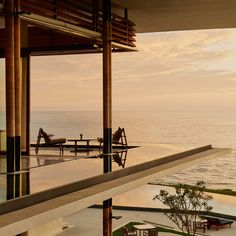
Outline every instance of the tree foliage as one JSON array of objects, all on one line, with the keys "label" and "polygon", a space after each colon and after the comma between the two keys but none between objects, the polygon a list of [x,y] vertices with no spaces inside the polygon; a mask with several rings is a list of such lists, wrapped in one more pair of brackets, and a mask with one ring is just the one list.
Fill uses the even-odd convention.
[{"label": "tree foliage", "polygon": [[162,202],[162,203],[170,208],[170,211],[165,213],[170,220],[178,226],[178,228],[185,232],[189,235],[195,235],[197,229],[192,229],[191,222],[197,221],[200,217],[200,212],[203,211],[209,212],[212,208],[209,204],[208,206],[209,201],[212,200],[212,196],[205,194],[204,190],[206,189],[205,181],[199,181],[193,186],[191,186],[180,183],[175,186],[175,194],[171,194],[165,190],[160,190],[160,193],[153,198],[153,200],[158,200]]}]

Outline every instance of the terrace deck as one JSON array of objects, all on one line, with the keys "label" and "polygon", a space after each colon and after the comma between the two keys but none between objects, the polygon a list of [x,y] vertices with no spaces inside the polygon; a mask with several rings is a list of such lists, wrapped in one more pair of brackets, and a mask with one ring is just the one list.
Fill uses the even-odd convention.
[{"label": "terrace deck", "polygon": [[[115,171],[111,173],[103,174],[102,159],[98,158],[94,159],[88,158],[79,158],[75,161],[59,162],[54,165],[47,165],[42,168],[31,168],[28,172],[30,195],[17,200],[12,200],[1,205],[0,228],[0,234],[5,235],[12,233],[16,234],[45,223],[55,219],[55,215],[59,218],[89,206],[99,201],[109,198],[137,187],[157,178],[174,172],[200,162],[223,155],[229,152],[229,149],[215,149],[208,146],[191,150],[174,155],[171,155],[160,159],[160,153],[161,146],[155,145],[148,146],[130,150],[126,161],[126,165],[124,169],[113,162],[113,167]],[[163,149],[161,153],[170,154],[178,150],[185,150],[185,148],[178,148],[175,150],[167,150]],[[0,176],[3,179],[7,177],[5,173]],[[22,209],[14,209],[14,206],[23,207]],[[14,204],[15,201],[23,201],[19,203]],[[30,159],[37,159],[33,155]]]}]

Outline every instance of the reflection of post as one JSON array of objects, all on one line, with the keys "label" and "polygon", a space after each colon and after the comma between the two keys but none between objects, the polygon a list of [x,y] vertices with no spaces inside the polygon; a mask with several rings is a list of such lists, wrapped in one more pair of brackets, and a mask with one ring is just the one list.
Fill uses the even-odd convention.
[{"label": "reflection of post", "polygon": [[[26,170],[16,174],[14,173],[6,174],[6,200],[8,200],[24,196],[30,194],[30,173],[28,167],[29,169],[29,162],[26,162],[26,166],[23,168],[26,168]],[[27,236],[28,234],[28,232],[25,232],[18,235],[22,236]]]},{"label": "reflection of post", "polygon": [[24,196],[30,194],[30,173],[29,171],[25,171],[21,176],[22,176],[21,183],[22,188],[21,189],[21,196]]},{"label": "reflection of post", "polygon": [[3,151],[3,152],[6,151],[6,130],[0,130],[0,152]]},{"label": "reflection of post", "polygon": [[15,178],[14,174],[7,174],[6,185],[6,200],[9,200],[14,198],[15,194]]},{"label": "reflection of post", "polygon": [[16,174],[12,173],[10,174],[6,174],[6,200],[8,200],[24,196],[29,194],[30,192],[30,174],[29,170],[25,170],[25,171]]},{"label": "reflection of post", "polygon": [[[112,171],[111,155],[112,151],[112,94],[111,61],[111,4],[110,0],[103,0],[103,127],[104,131],[103,136],[104,143],[103,148],[103,152],[104,156],[103,161],[104,173]],[[112,236],[112,199],[108,199],[103,202],[103,236]]]}]

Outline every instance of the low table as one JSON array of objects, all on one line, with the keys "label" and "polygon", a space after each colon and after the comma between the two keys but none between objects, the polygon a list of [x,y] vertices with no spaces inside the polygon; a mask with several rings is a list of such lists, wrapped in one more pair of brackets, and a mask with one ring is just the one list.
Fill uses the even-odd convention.
[{"label": "low table", "polygon": [[139,236],[143,235],[142,232],[143,231],[150,230],[151,229],[155,229],[156,227],[150,224],[141,224],[139,225],[133,225],[133,229],[134,227],[137,231],[137,233]]},{"label": "low table", "polygon": [[78,142],[86,142],[87,151],[89,151],[89,147],[90,141],[94,141],[98,139],[87,139],[75,138],[71,138],[73,139],[68,139],[67,141],[76,143],[75,144],[75,156],[77,154],[78,148],[77,150],[78,146]]}]

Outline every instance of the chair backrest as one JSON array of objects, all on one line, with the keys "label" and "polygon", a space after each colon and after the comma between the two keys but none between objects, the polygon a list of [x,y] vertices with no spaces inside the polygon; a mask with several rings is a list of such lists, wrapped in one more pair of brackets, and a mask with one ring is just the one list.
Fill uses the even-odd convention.
[{"label": "chair backrest", "polygon": [[122,231],[124,236],[128,236],[128,228],[126,227],[122,227]]},{"label": "chair backrest", "polygon": [[119,127],[113,135],[113,141],[111,141],[115,144],[119,143],[120,140],[122,136],[123,129],[122,129]]},{"label": "chair backrest", "polygon": [[41,128],[39,130],[39,135],[40,139],[42,137],[44,140],[46,144],[50,143],[51,140],[48,134]]}]

